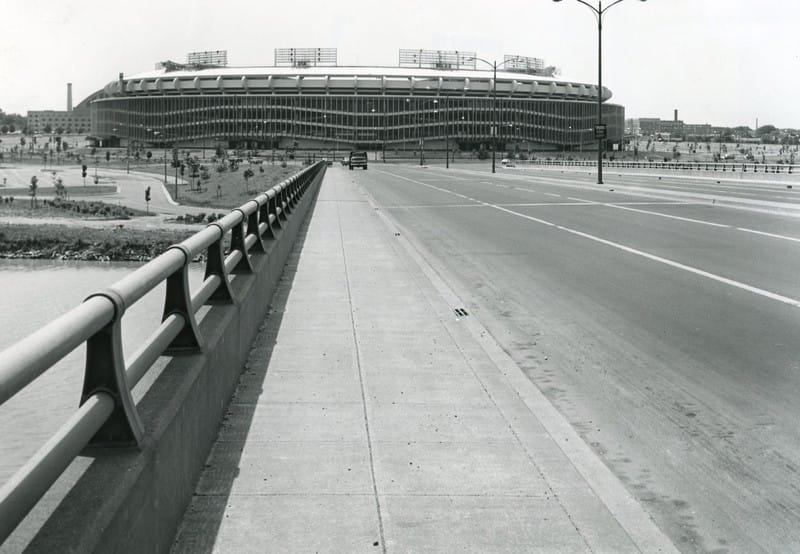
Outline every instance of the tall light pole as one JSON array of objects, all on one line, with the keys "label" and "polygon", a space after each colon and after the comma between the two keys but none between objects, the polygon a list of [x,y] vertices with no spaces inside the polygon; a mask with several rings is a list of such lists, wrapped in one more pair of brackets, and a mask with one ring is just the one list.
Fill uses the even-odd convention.
[{"label": "tall light pole", "polygon": [[[496,173],[496,159],[497,133],[499,126],[497,107],[497,70],[498,66],[502,66],[509,62],[518,61],[520,58],[509,58],[498,64],[496,60],[491,62],[482,58],[474,57],[466,61],[475,60],[480,61],[493,67],[493,89],[492,93],[493,115],[493,120],[494,124],[491,129],[492,139],[492,173]],[[553,0],[557,2],[561,0]]]},{"label": "tall light pole", "polygon": [[449,169],[450,152],[449,147],[449,137],[450,131],[449,127],[450,121],[449,110],[449,106],[445,104],[443,108],[445,116],[445,124],[446,146],[446,168]]},{"label": "tall light pole", "polygon": [[[609,9],[624,0],[615,0],[603,9],[602,0],[598,0],[598,7],[596,8],[584,0],[575,0],[588,7],[594,13],[598,23],[598,78],[597,101],[597,129],[603,129],[602,125],[602,24],[602,20],[603,16]],[[603,149],[605,137],[599,138],[598,134],[598,155],[597,184],[603,184],[602,170],[603,156]],[[563,0],[553,0],[553,2],[560,2]],[[647,0],[639,0],[644,2]]]}]

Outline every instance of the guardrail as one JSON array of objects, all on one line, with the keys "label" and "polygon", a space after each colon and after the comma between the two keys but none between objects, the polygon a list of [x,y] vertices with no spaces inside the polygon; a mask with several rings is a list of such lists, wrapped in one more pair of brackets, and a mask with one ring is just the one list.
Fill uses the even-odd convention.
[{"label": "guardrail", "polygon": [[[196,312],[205,304],[234,304],[238,301],[231,287],[229,276],[253,274],[250,253],[265,253],[267,241],[276,239],[303,195],[314,182],[324,174],[325,164],[320,161],[259,195],[179,244],[172,246],[159,256],[104,290],[90,295],[82,304],[0,353],[0,406],[77,347],[86,344],[86,360],[83,388],[79,408],[0,490],[0,544],[8,537],[81,451],[85,446],[140,446],[146,433],[132,397],[132,390],[160,356],[178,356],[203,352],[203,338],[198,330]],[[122,350],[121,333],[125,311],[162,282],[166,282],[162,323],[127,360]],[[189,263],[202,252],[206,255],[204,280],[194,293],[190,290],[188,278]]]},{"label": "guardrail", "polygon": [[[603,168],[652,169],[671,170],[727,172],[777,174],[791,175],[800,173],[800,165],[747,163],[682,162],[678,161],[662,162],[634,161],[603,161]],[[516,162],[518,166],[582,167],[597,167],[597,162],[581,160],[544,160],[536,159]]]}]

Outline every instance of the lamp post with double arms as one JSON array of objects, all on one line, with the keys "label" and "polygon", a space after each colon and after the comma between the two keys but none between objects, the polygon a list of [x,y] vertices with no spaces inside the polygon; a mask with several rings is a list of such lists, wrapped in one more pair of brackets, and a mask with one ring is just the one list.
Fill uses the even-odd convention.
[{"label": "lamp post with double arms", "polygon": [[[598,5],[596,8],[584,0],[574,0],[588,7],[594,13],[598,23],[598,77],[597,100],[597,121],[598,129],[602,129],[602,45],[602,23],[603,15],[611,8],[624,0],[615,0],[603,9],[602,0],[598,0]],[[598,139],[598,151],[597,184],[603,184],[602,170],[604,137]],[[553,2],[560,2],[563,0],[553,0]],[[639,0],[644,2],[647,0]]]},{"label": "lamp post with double arms", "polygon": [[496,159],[497,137],[499,126],[497,106],[497,68],[514,61],[518,61],[520,58],[509,58],[498,64],[496,60],[491,62],[487,60],[477,57],[473,57],[468,60],[473,60],[480,61],[489,65],[493,68],[493,81],[492,100],[493,122],[494,124],[491,129],[492,139],[492,173],[496,173]]}]

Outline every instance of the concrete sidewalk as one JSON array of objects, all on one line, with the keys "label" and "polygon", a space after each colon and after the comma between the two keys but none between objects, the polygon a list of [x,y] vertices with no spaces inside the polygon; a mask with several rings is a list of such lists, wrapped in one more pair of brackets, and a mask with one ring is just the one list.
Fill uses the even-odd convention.
[{"label": "concrete sidewalk", "polygon": [[669,552],[675,548],[622,486],[471,315],[457,315],[458,299],[395,230],[345,170],[329,168],[305,236],[299,240],[237,391],[177,537],[172,552]]}]

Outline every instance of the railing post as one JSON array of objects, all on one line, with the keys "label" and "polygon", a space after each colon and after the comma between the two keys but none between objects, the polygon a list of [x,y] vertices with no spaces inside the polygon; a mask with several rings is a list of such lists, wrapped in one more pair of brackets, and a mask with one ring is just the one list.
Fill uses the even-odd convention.
[{"label": "railing post", "polygon": [[264,233],[261,235],[262,245],[264,240],[275,240],[277,233],[273,228],[270,219],[270,209],[272,201],[272,196],[270,196],[270,190],[265,193],[267,197],[265,201],[259,208],[259,221],[265,223],[266,227]]},{"label": "railing post", "polygon": [[275,191],[273,187],[268,193],[272,193],[270,197],[269,203],[270,207],[269,211],[274,217],[275,230],[280,231],[282,227],[280,213],[282,211],[279,207],[279,198],[278,191]]},{"label": "railing post", "polygon": [[208,225],[208,227],[216,227],[219,232],[219,238],[208,246],[204,279],[206,281],[209,277],[216,276],[220,278],[220,284],[206,302],[206,304],[237,304],[237,301],[232,291],[225,271],[225,267],[222,243],[224,238],[224,232],[220,224],[215,222]]},{"label": "railing post", "polygon": [[233,212],[238,211],[242,217],[241,221],[231,229],[231,250],[238,250],[241,254],[241,258],[231,272],[235,274],[247,274],[255,272],[250,261],[245,242],[245,232],[244,228],[247,220],[243,210],[238,208],[231,211]]},{"label": "railing post", "polygon": [[292,211],[296,207],[298,199],[297,198],[297,193],[299,178],[296,174],[290,180],[287,187],[288,203]]},{"label": "railing post", "polygon": [[277,185],[276,188],[280,187],[276,192],[276,202],[279,209],[277,220],[280,221],[288,221],[287,212],[287,207],[285,201],[285,186],[281,185]]},{"label": "railing post", "polygon": [[192,304],[188,276],[188,268],[191,261],[189,251],[184,245],[172,245],[169,249],[177,249],[183,252],[185,259],[182,267],[167,277],[165,301],[162,321],[173,315],[180,315],[184,320],[184,325],[180,332],[165,350],[164,355],[190,355],[200,353],[202,349],[202,341],[198,328]]},{"label": "railing post", "polygon": [[91,397],[98,393],[106,393],[114,399],[114,408],[112,413],[89,442],[93,446],[138,446],[144,433],[144,429],[137,412],[127,380],[121,338],[121,319],[126,308],[123,297],[111,289],[90,295],[87,299],[99,296],[108,299],[114,306],[115,313],[113,320],[86,341],[86,360],[83,386],[80,403],[81,407]]},{"label": "railing post", "polygon": [[255,237],[255,242],[251,248],[251,251],[261,253],[265,253],[266,249],[262,241],[261,234],[259,230],[260,206],[257,201],[252,201],[256,203],[256,209],[248,216],[247,223],[247,230],[246,237],[251,235]]},{"label": "railing post", "polygon": [[288,221],[288,216],[292,211],[292,207],[290,201],[289,190],[291,179],[282,185],[280,193],[282,206],[284,211],[285,217]]}]

